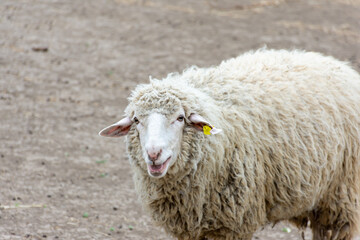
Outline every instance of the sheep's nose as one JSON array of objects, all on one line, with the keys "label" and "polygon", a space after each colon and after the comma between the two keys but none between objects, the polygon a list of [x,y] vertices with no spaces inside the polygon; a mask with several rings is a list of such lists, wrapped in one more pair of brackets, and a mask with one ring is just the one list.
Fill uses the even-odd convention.
[{"label": "sheep's nose", "polygon": [[159,150],[155,150],[147,151],[149,159],[154,162],[155,161],[158,159],[162,151],[161,149]]}]

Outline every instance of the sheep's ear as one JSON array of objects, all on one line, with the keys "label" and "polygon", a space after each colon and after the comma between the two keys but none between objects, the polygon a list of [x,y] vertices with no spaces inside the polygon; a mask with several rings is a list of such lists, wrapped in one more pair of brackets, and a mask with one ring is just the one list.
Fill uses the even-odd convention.
[{"label": "sheep's ear", "polygon": [[118,122],[105,128],[99,132],[100,137],[101,136],[110,137],[118,137],[126,135],[129,131],[132,124],[133,123],[129,117],[125,117],[127,118],[124,118]]},{"label": "sheep's ear", "polygon": [[213,125],[212,125],[205,119],[201,116],[195,113],[192,113],[189,117],[189,119],[193,127],[199,131],[203,131],[204,133],[204,134],[208,135],[220,133],[223,130],[215,128]]}]

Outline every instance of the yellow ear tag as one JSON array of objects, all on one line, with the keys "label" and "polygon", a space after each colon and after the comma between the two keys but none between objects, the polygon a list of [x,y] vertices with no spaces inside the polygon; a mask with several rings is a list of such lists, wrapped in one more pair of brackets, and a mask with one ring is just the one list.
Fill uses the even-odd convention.
[{"label": "yellow ear tag", "polygon": [[203,131],[205,135],[211,135],[211,131],[210,133],[211,129],[209,126],[205,125],[203,127]]}]

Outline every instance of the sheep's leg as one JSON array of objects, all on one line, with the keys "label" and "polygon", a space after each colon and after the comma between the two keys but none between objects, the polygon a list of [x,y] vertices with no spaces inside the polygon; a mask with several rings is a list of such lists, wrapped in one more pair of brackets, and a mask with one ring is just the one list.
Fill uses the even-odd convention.
[{"label": "sheep's leg", "polygon": [[346,211],[346,209],[340,209],[342,210],[337,209],[337,214],[328,209],[318,209],[315,211],[311,212],[309,216],[311,224],[310,226],[312,230],[313,236],[313,240],[351,240],[353,236],[354,232],[351,227],[351,219],[355,219],[352,217],[357,217],[357,213],[354,213],[354,215],[351,215],[352,211]]},{"label": "sheep's leg", "polygon": [[313,234],[313,240],[351,240],[352,238],[352,236],[350,234],[350,228],[348,223],[344,225],[339,229],[336,230],[332,229],[328,229],[327,231],[326,227],[321,226],[317,226],[312,228]]},{"label": "sheep's leg", "polygon": [[331,190],[327,195],[323,197],[324,200],[320,202],[316,209],[309,213],[309,218],[311,222],[311,226],[313,233],[313,240],[351,240],[358,228],[360,219],[359,204],[360,198],[359,194],[360,190],[358,186],[354,183],[359,183],[359,179],[356,175],[353,179],[344,179],[342,184],[337,183],[338,185]]}]

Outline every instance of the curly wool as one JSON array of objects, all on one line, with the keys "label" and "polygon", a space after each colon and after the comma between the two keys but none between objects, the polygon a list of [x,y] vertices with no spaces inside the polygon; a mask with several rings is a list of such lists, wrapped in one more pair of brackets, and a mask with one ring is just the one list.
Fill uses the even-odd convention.
[{"label": "curly wool", "polygon": [[130,118],[135,114],[147,115],[154,110],[168,116],[182,106],[187,117],[195,111],[224,132],[215,136],[206,136],[187,125],[184,130],[180,155],[165,177],[158,179],[150,178],[146,170],[146,164],[142,157],[140,139],[133,125],[127,138],[128,152],[133,169],[136,188],[142,202],[156,223],[164,228],[169,233],[181,239],[200,239],[207,236],[216,239],[249,239],[258,228],[268,223],[289,220],[304,228],[310,219],[315,237],[325,230],[339,231],[343,225],[349,224],[349,234],[343,239],[349,239],[359,226],[360,138],[360,76],[345,63],[317,53],[310,52],[260,49],[223,62],[218,67],[206,68],[191,67],[181,74],[170,74],[163,80],[152,79],[149,84],[141,85],[133,92],[126,113]]}]

